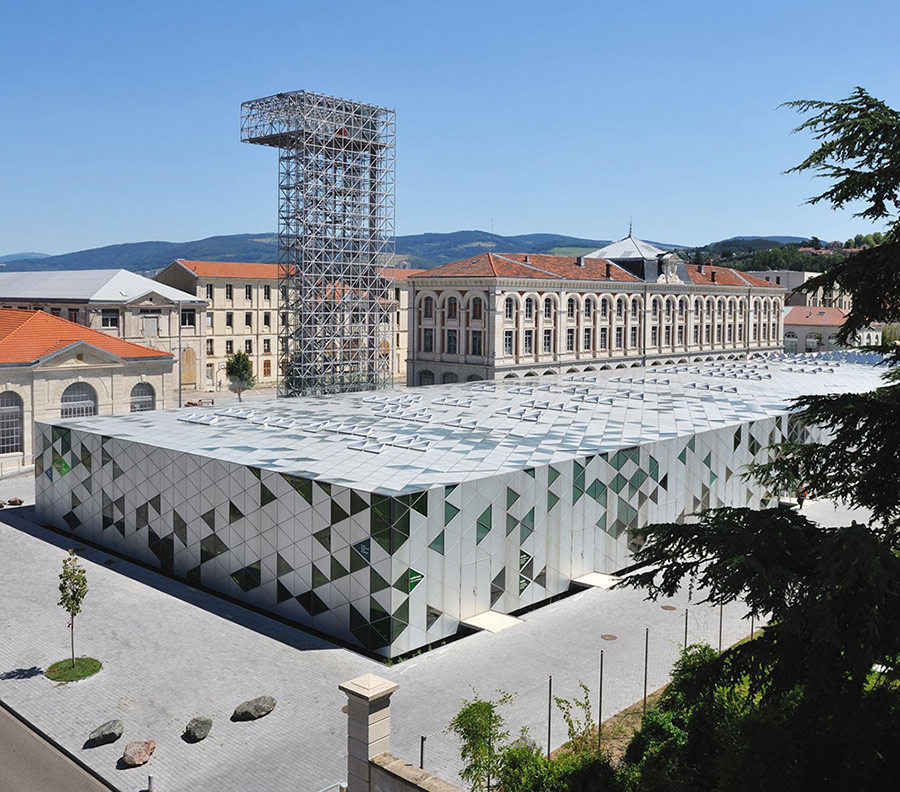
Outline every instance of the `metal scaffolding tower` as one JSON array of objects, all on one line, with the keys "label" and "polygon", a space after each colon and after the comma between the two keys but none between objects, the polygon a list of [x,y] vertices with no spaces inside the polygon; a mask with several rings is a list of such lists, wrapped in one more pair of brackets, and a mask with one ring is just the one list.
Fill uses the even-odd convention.
[{"label": "metal scaffolding tower", "polygon": [[279,148],[279,225],[278,240],[282,312],[279,343],[280,395],[292,396],[375,389],[388,386],[392,381],[391,316],[400,307],[394,305],[392,282],[383,272],[394,251],[395,111],[385,108],[299,90],[242,103],[241,141]]}]

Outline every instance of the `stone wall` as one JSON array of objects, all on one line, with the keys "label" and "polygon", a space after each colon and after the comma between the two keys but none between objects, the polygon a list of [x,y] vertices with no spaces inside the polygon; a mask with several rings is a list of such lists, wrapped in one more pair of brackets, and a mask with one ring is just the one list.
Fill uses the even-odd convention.
[{"label": "stone wall", "polygon": [[428,792],[463,792],[460,788],[432,774],[388,753],[382,753],[370,759],[370,792],[415,792],[422,789]]}]

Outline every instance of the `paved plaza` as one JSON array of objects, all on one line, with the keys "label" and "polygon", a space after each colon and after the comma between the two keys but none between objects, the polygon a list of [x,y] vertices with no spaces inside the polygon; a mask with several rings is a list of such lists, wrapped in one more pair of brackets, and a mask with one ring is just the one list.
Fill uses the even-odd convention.
[{"label": "paved plaza", "polygon": [[[465,698],[503,690],[517,695],[503,710],[512,735],[525,726],[539,743],[546,744],[547,684],[552,674],[554,695],[573,696],[581,679],[589,685],[596,702],[599,651],[604,650],[604,718],[642,697],[645,627],[650,629],[649,689],[663,685],[683,640],[685,599],[646,603],[639,592],[590,589],[524,615],[522,624],[496,634],[479,633],[389,667],[90,547],[80,550],[91,588],[76,626],[76,652],[101,658],[105,667],[98,676],[66,686],[50,683],[39,671],[68,652],[67,616],[57,605],[57,576],[70,539],[34,525],[30,506],[0,511],[0,556],[10,560],[0,581],[0,698],[122,790],[143,790],[148,772],[153,774],[157,790],[315,792],[345,778],[346,716],[340,712],[345,700],[336,685],[368,671],[400,683],[393,700],[393,753],[417,762],[420,736],[426,735],[425,767],[452,781],[460,769],[457,742],[445,729]],[[719,612],[695,604],[689,608],[689,641],[718,642]],[[257,722],[231,723],[228,717],[239,702],[263,694],[273,695],[279,703],[272,714]],[[158,748],[147,767],[130,770],[115,769],[126,740],[156,739]],[[126,731],[118,743],[88,750],[81,747],[92,728],[111,718],[122,718]],[[723,641],[727,645],[749,634],[741,605],[724,608]],[[196,714],[215,718],[210,738],[193,746],[180,740],[184,725]],[[830,522],[866,514],[806,502],[804,512]],[[0,480],[0,498],[19,493],[30,503],[30,480]],[[551,728],[554,748],[565,740],[564,725],[555,712]]]}]

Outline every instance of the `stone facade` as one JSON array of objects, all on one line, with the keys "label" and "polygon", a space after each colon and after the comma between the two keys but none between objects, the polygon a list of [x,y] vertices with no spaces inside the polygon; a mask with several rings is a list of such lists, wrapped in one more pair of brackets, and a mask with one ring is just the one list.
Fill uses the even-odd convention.
[{"label": "stone facade", "polygon": [[174,355],[173,375],[166,386],[177,392],[179,379],[184,390],[191,391],[202,386],[202,373],[205,368],[205,330],[203,320],[205,301],[185,292],[160,286],[157,282],[125,270],[85,270],[60,272],[0,273],[0,306],[7,308],[40,310],[110,336]]},{"label": "stone facade", "polygon": [[[250,356],[258,387],[275,387],[278,376],[278,336],[282,321],[281,294],[278,279],[279,266],[275,264],[228,262],[200,262],[177,260],[156,276],[159,282],[201,297],[209,303],[203,322],[205,330],[205,365],[203,385],[207,390],[219,390],[228,386],[225,370],[226,361],[234,352],[243,351]],[[407,293],[404,287],[405,278],[421,270],[392,269],[387,271],[395,281],[395,309],[392,313],[391,340],[395,381],[405,381],[407,350]]]},{"label": "stone facade", "polygon": [[0,453],[0,474],[12,472],[31,463],[34,443],[33,428],[35,421],[59,419],[62,407],[61,398],[66,389],[75,383],[83,383],[91,387],[96,395],[96,414],[105,415],[131,411],[136,403],[132,395],[136,386],[144,383],[152,388],[155,410],[172,406],[173,359],[169,358],[156,360],[123,361],[87,344],[80,348],[71,348],[31,366],[0,366],[0,394],[15,393],[22,401],[22,451],[16,452]]},{"label": "stone facade", "polygon": [[834,289],[826,293],[821,287],[812,293],[801,292],[794,293],[795,289],[822,273],[816,272],[785,270],[767,270],[762,271],[748,271],[747,274],[781,286],[786,290],[785,306],[826,307],[834,307],[848,312],[852,306],[852,299],[850,295]]},{"label": "stone facade", "polygon": [[534,279],[468,276],[460,277],[444,276],[437,270],[410,279],[410,354],[407,383],[411,385],[537,376],[547,374],[589,372],[612,368],[744,358],[753,353],[780,350],[783,346],[781,317],[785,292],[780,286],[705,284],[602,280]]}]

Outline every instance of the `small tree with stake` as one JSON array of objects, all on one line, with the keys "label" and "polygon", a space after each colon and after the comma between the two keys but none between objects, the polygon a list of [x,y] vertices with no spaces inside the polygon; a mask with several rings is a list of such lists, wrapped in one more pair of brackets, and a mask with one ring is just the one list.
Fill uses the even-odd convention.
[{"label": "small tree with stake", "polygon": [[239,401],[242,401],[242,393],[255,387],[256,381],[251,362],[249,356],[244,352],[238,351],[227,360],[226,365],[226,374],[230,381],[230,389],[238,395]]},{"label": "small tree with stake", "polygon": [[70,549],[67,556],[63,561],[62,571],[59,577],[59,583],[60,599],[58,604],[66,610],[70,618],[71,660],[72,668],[75,669],[74,630],[75,617],[81,612],[82,603],[88,591],[87,577],[85,571],[80,564],[74,550]]}]

